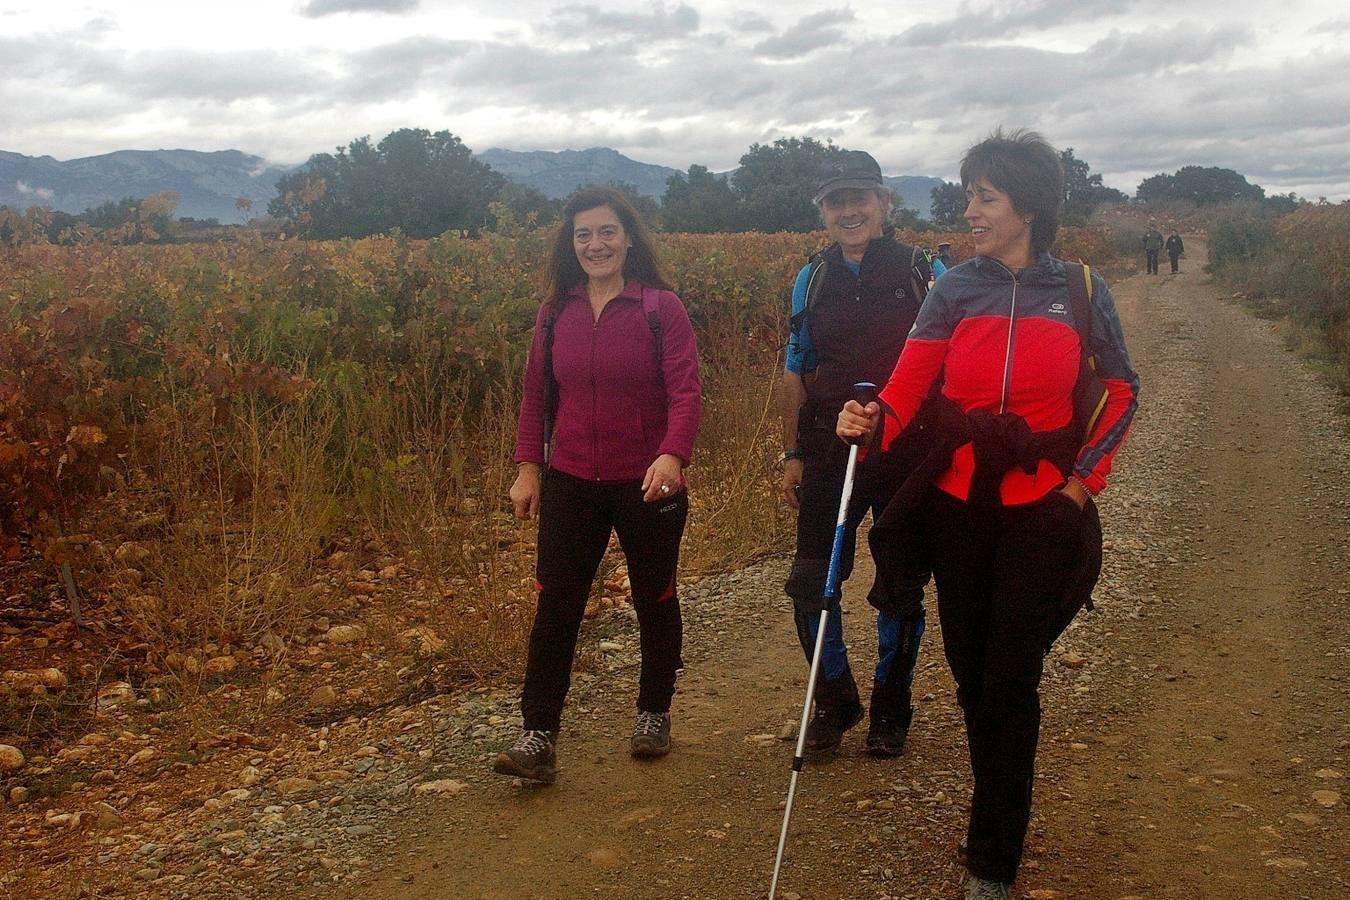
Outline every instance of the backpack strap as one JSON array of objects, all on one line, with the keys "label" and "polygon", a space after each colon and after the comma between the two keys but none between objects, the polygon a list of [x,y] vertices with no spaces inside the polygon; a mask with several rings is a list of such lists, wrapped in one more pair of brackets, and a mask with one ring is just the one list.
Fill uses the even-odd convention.
[{"label": "backpack strap", "polygon": [[659,296],[657,290],[644,285],[641,287],[643,311],[652,335],[656,365],[658,375],[664,378],[663,359],[662,326],[659,314]]},{"label": "backpack strap", "polygon": [[1090,267],[1085,264],[1064,263],[1071,308],[1083,353],[1090,368],[1096,370],[1096,355],[1092,352],[1091,337],[1092,304],[1095,299]]},{"label": "backpack strap", "polygon": [[1075,419],[1081,424],[1084,440],[1088,439],[1106,405],[1108,395],[1104,385],[1096,374],[1097,357],[1092,347],[1092,306],[1095,299],[1091,270],[1087,265],[1064,262],[1071,310],[1080,341],[1081,353],[1080,374],[1074,390]]},{"label": "backpack strap", "polygon": [[543,330],[541,342],[542,357],[541,362],[544,378],[543,417],[542,428],[544,466],[547,470],[549,462],[558,395],[558,388],[553,369],[553,346],[558,307],[555,299],[546,300],[541,326]]},{"label": "backpack strap", "polygon": [[928,281],[918,267],[918,260],[922,252],[926,261],[926,254],[916,245],[911,248],[910,275],[912,294],[918,302],[922,303],[928,293]]},{"label": "backpack strap", "polygon": [[808,281],[805,293],[803,308],[797,311],[790,311],[790,333],[794,340],[799,338],[807,318],[810,309],[818,297],[825,283],[828,265],[824,255],[824,250],[813,255],[808,262],[809,270]]}]

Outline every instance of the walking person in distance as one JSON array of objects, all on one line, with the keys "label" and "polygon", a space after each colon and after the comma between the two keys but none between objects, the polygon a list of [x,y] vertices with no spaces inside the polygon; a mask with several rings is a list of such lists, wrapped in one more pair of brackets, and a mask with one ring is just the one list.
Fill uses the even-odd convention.
[{"label": "walking person in distance", "polygon": [[1177,274],[1179,271],[1179,258],[1184,254],[1184,244],[1181,237],[1174,228],[1168,237],[1165,244],[1165,248],[1170,260],[1172,274]]},{"label": "walking person in distance", "polygon": [[1146,256],[1146,264],[1147,274],[1158,274],[1158,255],[1164,244],[1164,239],[1156,224],[1151,222],[1148,229],[1142,237],[1142,241]]},{"label": "walking person in distance", "polygon": [[[795,556],[786,589],[792,601],[797,634],[808,663],[813,658],[825,587],[849,449],[834,436],[835,417],[857,381],[881,382],[892,370],[925,295],[931,274],[924,251],[899,242],[887,222],[892,202],[876,161],[867,152],[847,151],[828,161],[814,196],[832,243],[801,269],[792,290],[792,330],[783,377],[783,495],[798,515]],[[866,751],[877,756],[900,756],[911,724],[912,679],[924,626],[923,588],[929,573],[920,570],[896,591],[873,587],[868,600],[877,607],[878,657],[871,696]],[[828,618],[814,713],[808,725],[804,750],[807,758],[821,758],[837,750],[845,732],[861,720],[863,708],[844,642],[842,612],[836,600]],[[840,568],[841,582],[849,577],[853,565],[857,528],[869,511],[879,515],[894,486],[873,469],[860,467],[855,477]]]},{"label": "walking person in distance", "polygon": [[[1092,496],[1102,489],[1137,405],[1138,385],[1109,290],[1101,277],[1050,256],[1063,195],[1063,174],[1058,153],[1034,132],[997,133],[967,151],[960,170],[977,257],[942,275],[925,301],[896,368],[876,402],[865,407],[850,401],[838,417],[837,435],[846,440],[869,435],[883,457],[916,422],[931,430],[931,453],[872,532],[883,541],[893,515],[903,524],[894,540],[922,543],[933,567],[944,646],[964,718],[974,785],[967,835],[967,900],[1007,900],[1019,867],[1029,818],[1040,717],[1039,683],[1047,650],[1090,593],[1100,567],[1101,531]],[[899,505],[916,497],[912,512]]]},{"label": "walking person in distance", "polygon": [[530,637],[521,704],[524,731],[515,745],[496,756],[494,771],[547,783],[556,777],[556,743],[578,634],[590,588],[613,530],[625,554],[640,631],[641,666],[636,718],[629,751],[637,757],[660,757],[671,749],[670,706],[681,661],[682,623],[676,588],[676,568],[688,507],[683,471],[692,453],[701,412],[698,361],[691,321],[659,263],[648,231],[625,196],[608,186],[579,190],[566,204],[548,261],[546,300],[538,314],[525,373],[515,453],[519,473],[509,494],[517,518],[538,518],[537,609]]}]

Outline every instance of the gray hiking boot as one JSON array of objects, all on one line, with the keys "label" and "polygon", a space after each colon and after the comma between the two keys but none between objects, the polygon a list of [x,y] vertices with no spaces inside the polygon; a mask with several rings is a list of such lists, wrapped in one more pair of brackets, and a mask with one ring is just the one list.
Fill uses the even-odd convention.
[{"label": "gray hiking boot", "polygon": [[639,758],[652,758],[664,756],[669,753],[671,746],[671,724],[669,714],[639,711],[635,723],[633,733],[630,739],[630,755]]},{"label": "gray hiking boot", "polygon": [[977,877],[971,875],[965,885],[965,900],[1010,900],[1010,894],[1011,884]]},{"label": "gray hiking boot", "polygon": [[556,779],[555,733],[546,731],[525,730],[513,747],[498,754],[493,763],[493,770],[500,774],[531,780],[544,784],[552,784]]}]

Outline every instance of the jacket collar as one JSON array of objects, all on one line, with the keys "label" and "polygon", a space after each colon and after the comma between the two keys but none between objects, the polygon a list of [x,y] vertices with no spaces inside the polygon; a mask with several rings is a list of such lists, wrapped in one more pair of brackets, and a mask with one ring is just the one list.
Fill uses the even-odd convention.
[{"label": "jacket collar", "polygon": [[[630,277],[625,283],[619,294],[614,299],[626,299],[642,300],[642,285],[640,281]],[[568,300],[577,299],[588,300],[587,284],[584,280],[571,288],[568,294]]]},{"label": "jacket collar", "polygon": [[[1024,283],[1044,280],[1058,271],[1062,271],[1056,260],[1045,250],[1037,253],[1029,265],[1016,274],[1017,280]],[[974,262],[981,276],[999,280],[1013,281],[1015,275],[1007,266],[991,257],[980,255],[975,258]]]},{"label": "jacket collar", "polygon": [[[881,236],[871,239],[865,249],[860,265],[864,269],[869,269],[881,259],[888,255],[892,256],[896,255],[899,245],[896,238],[896,232],[894,226],[886,225]],[[836,241],[826,249],[826,253],[840,263],[845,262],[840,245]]]}]

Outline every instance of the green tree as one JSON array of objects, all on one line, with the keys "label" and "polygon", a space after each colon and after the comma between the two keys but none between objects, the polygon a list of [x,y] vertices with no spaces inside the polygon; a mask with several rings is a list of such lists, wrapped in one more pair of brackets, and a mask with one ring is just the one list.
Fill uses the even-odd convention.
[{"label": "green tree", "polygon": [[916,231],[923,231],[930,230],[931,224],[920,217],[918,210],[907,207],[897,205],[892,207],[890,218],[891,223],[897,228],[908,229]]},{"label": "green tree", "polygon": [[372,146],[369,137],[360,137],[332,154],[315,154],[303,168],[284,177],[277,184],[279,195],[269,205],[269,214],[290,220],[304,235],[316,238],[358,237],[398,228],[412,237],[431,237],[449,229],[476,229],[488,221],[488,205],[507,183],[502,176],[472,157],[471,150],[449,131],[430,132],[424,129],[399,129]]},{"label": "green tree", "polygon": [[936,227],[949,230],[964,230],[966,226],[964,213],[967,203],[962,184],[944,181],[941,185],[934,187],[930,192],[932,200],[930,208],[931,220]]},{"label": "green tree", "polygon": [[1263,201],[1265,194],[1264,189],[1257,185],[1250,184],[1244,176],[1231,169],[1216,167],[1184,166],[1172,175],[1158,174],[1145,179],[1140,184],[1136,194],[1139,199],[1148,202],[1187,201],[1201,206],[1238,201]]},{"label": "green tree", "polygon": [[99,238],[115,243],[169,242],[176,236],[177,228],[174,216],[178,200],[177,192],[165,191],[142,198],[125,197],[117,201],[109,201],[87,210],[75,218],[76,224],[82,223],[95,229]]},{"label": "green tree", "polygon": [[659,201],[655,198],[642,194],[634,184],[623,182],[610,182],[608,186],[620,191],[628,199],[644,222],[650,227],[658,229],[662,227],[663,218]]},{"label": "green tree", "polygon": [[562,201],[549,198],[536,188],[516,182],[507,181],[496,196],[495,203],[500,204],[509,211],[514,221],[526,226],[533,224],[546,225],[555,220],[561,212]]},{"label": "green tree", "polygon": [[678,232],[713,233],[737,230],[739,217],[738,202],[726,176],[715,176],[705,166],[694,164],[689,167],[687,175],[678,173],[668,178],[666,191],[662,199],[662,210],[666,230]]},{"label": "green tree", "polygon": [[731,186],[740,204],[743,225],[748,229],[766,232],[785,231],[806,232],[821,228],[821,216],[812,201],[824,161],[844,151],[831,143],[823,144],[810,137],[800,138],[781,138],[770,145],[753,144],[740,160],[740,168],[732,175]]},{"label": "green tree", "polygon": [[1100,174],[1090,174],[1090,164],[1075,157],[1073,148],[1066,148],[1061,154],[1061,161],[1064,171],[1064,203],[1061,220],[1068,225],[1085,225],[1094,210],[1101,204],[1111,202],[1122,202],[1128,198],[1124,193],[1104,185]]},{"label": "green tree", "polygon": [[1296,193],[1291,191],[1287,194],[1276,194],[1266,198],[1264,205],[1270,211],[1278,215],[1284,215],[1296,211],[1300,205],[1300,199]]},{"label": "green tree", "polygon": [[1145,202],[1165,202],[1175,199],[1174,175],[1159,173],[1148,177],[1141,181],[1136,190],[1136,199]]}]

